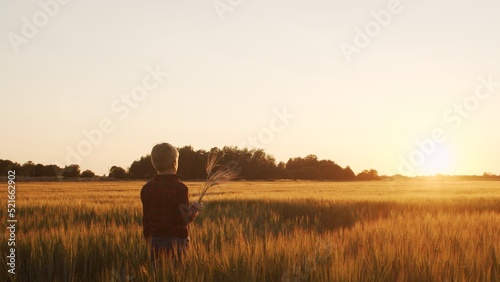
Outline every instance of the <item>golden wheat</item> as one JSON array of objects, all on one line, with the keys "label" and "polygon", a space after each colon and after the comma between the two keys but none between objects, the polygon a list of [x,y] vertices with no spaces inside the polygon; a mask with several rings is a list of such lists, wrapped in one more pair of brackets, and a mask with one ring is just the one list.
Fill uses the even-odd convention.
[{"label": "golden wheat", "polygon": [[[174,269],[166,260],[158,275],[159,281],[438,281],[498,281],[500,277],[500,182],[443,182],[433,181],[333,183],[329,182],[278,182],[230,182],[213,189],[205,204],[205,208],[190,228],[191,245],[181,266]],[[2,256],[1,281],[151,281],[153,276],[150,270],[147,250],[141,231],[140,182],[89,182],[85,183],[18,183],[17,275],[6,275],[5,256]],[[199,191],[204,182],[186,183],[192,192]],[[0,239],[1,254],[7,253],[6,236]],[[0,215],[5,222],[5,212],[2,208]],[[191,193],[192,198],[200,197],[198,193]]]},{"label": "golden wheat", "polygon": [[201,202],[203,198],[206,194],[210,188],[216,186],[234,179],[238,176],[238,172],[236,170],[225,165],[220,165],[219,162],[220,156],[216,154],[209,154],[207,158],[206,167],[206,171],[207,177],[205,182],[199,193],[198,201],[196,202]]}]

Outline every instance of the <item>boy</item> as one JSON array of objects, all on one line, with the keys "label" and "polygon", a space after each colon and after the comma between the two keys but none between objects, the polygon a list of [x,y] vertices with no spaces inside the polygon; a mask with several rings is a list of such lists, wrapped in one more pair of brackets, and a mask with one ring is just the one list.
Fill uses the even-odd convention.
[{"label": "boy", "polygon": [[188,224],[194,220],[197,215],[203,208],[202,204],[196,202],[189,208],[188,187],[179,181],[179,175],[177,175],[179,153],[176,148],[167,143],[162,143],[154,146],[151,152],[151,160],[154,167],[157,171],[157,175],[151,180],[146,183],[141,190],[141,199],[143,207],[143,233],[150,249],[150,258],[154,267],[157,268],[157,262],[160,251],[172,255],[178,260],[189,246]]}]

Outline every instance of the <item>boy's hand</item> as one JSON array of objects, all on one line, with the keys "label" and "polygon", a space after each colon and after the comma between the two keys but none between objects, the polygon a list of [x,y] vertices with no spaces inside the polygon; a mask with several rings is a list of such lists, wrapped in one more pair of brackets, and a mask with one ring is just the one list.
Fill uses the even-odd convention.
[{"label": "boy's hand", "polygon": [[199,202],[194,202],[191,206],[191,207],[194,211],[198,213],[199,212],[203,209],[203,203]]}]

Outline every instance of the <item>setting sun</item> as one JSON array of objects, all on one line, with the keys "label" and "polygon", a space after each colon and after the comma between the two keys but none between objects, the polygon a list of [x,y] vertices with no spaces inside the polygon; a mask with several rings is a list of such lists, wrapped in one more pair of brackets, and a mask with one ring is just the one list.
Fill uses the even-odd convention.
[{"label": "setting sun", "polygon": [[428,157],[426,161],[423,165],[422,174],[425,175],[448,174],[450,173],[452,169],[453,157],[452,152],[450,148],[445,146],[437,147],[436,150],[433,154]]}]

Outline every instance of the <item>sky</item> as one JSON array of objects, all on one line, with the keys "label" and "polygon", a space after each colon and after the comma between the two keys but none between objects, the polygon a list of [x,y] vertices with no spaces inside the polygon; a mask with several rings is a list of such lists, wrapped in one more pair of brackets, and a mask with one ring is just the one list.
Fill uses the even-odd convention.
[{"label": "sky", "polygon": [[155,143],[168,142],[178,147],[191,145],[196,149],[229,146],[262,148],[278,160],[286,162],[288,158],[315,154],[320,159],[331,159],[343,167],[350,166],[356,173],[373,168],[381,174],[428,175],[437,174],[500,174],[500,36],[500,2],[495,0],[463,1],[381,1],[286,1],[236,0],[166,1],[147,0],[95,1],[66,0],[14,1],[0,0],[0,57],[1,129],[0,158],[23,163],[31,160],[36,163],[65,165],[75,163],[100,175],[107,174],[111,166],[116,165],[126,168],[135,160],[147,154]]}]

